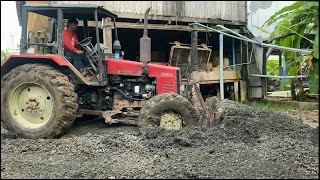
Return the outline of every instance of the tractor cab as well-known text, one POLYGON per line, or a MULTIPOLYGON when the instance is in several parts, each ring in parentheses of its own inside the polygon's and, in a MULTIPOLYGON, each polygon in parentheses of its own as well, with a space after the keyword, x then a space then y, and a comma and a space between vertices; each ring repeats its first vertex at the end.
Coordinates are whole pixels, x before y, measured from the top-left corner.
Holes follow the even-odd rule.
MULTIPOLYGON (((117 16, 111 12, 99 6, 90 4, 53 4, 49 5, 35 4, 27 4, 23 6, 22 13, 22 31, 20 43, 20 54, 48 54, 57 55, 64 58, 72 65, 72 59, 64 55, 64 45, 63 32, 66 27, 66 23, 68 19, 77 19, 79 23, 79 27, 76 33, 78 37, 80 45, 84 51, 85 55, 88 57, 90 64, 86 69, 94 76, 99 77, 99 82, 102 83, 106 80, 106 67, 104 61, 106 55, 107 49, 112 47, 106 47, 101 43, 103 38, 102 39, 101 27, 103 24, 105 18, 111 18, 115 24, 115 19, 117 16), (95 28, 89 28, 89 25, 95 28)), ((121 48, 120 42, 118 40, 116 32, 116 35, 113 49, 115 50, 115 54, 108 54, 108 56, 117 58, 121 48)))

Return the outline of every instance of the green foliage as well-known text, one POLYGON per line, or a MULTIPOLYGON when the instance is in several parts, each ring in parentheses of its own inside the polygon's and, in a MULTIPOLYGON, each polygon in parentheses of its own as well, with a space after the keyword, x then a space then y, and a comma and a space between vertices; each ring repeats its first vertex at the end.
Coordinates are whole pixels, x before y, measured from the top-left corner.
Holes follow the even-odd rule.
MULTIPOLYGON (((318 47, 319 27, 318 21, 319 13, 318 9, 319 7, 319 2, 311 1, 298 1, 291 5, 283 8, 277 12, 273 15, 265 22, 268 26, 274 23, 277 23, 275 29, 271 34, 269 38, 269 42, 273 40, 275 37, 287 35, 295 31, 295 34, 291 36, 285 37, 286 38, 276 40, 276 44, 283 46, 296 48, 300 48, 301 41, 303 37, 306 32, 315 31, 316 33, 316 37, 313 45, 314 55, 317 59, 319 56, 318 47)), ((295 61, 296 54, 292 52, 284 51, 287 55, 287 61, 295 61)), ((293 65, 299 65, 294 63, 293 63, 293 65)))
POLYGON ((289 79, 286 79, 282 80, 282 82, 280 84, 279 90, 282 91, 284 91, 290 89, 289 86, 290 88, 291 82, 293 80, 289 79))
POLYGON ((261 27, 255 26, 254 24, 254 27, 263 32, 269 34, 270 34, 272 33, 267 30, 261 27))
POLYGON ((319 60, 314 58, 313 63, 312 69, 309 75, 309 90, 311 94, 318 94, 319 92, 319 60))
POLYGON ((9 54, 9 53, 3 50, 1 50, 1 63, 4 61, 9 54))
POLYGON ((289 73, 289 76, 294 76, 298 73, 295 73, 298 71, 298 67, 291 67, 287 68, 287 69, 289 73))
POLYGON ((268 60, 267 63, 267 75, 273 75, 275 76, 279 74, 279 61, 272 60, 268 60))
POLYGON ((280 10, 270 17, 266 22, 268 25, 268 26, 270 25, 279 19, 282 18, 287 15, 291 13, 295 10, 300 7, 305 3, 301 1, 297 1, 299 2, 296 2, 290 6, 285 7, 280 10))
POLYGON ((313 49, 314 49, 314 56, 315 58, 319 58, 319 26, 318 24, 316 31, 317 32, 315 37, 315 41, 313 49))
POLYGON ((285 111, 290 110, 296 110, 298 109, 295 105, 284 103, 268 101, 253 101, 248 103, 248 105, 255 107, 258 107, 262 109, 273 110, 285 111))

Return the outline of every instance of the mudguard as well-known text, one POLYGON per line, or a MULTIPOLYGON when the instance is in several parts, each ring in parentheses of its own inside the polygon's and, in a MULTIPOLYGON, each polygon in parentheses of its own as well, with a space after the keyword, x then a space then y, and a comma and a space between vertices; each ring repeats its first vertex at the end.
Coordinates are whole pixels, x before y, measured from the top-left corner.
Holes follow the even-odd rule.
POLYGON ((83 83, 87 85, 89 85, 96 86, 100 84, 97 82, 91 82, 86 79, 68 60, 61 56, 55 55, 37 55, 26 54, 22 55, 10 55, 1 65, 1 78, 6 74, 16 67, 29 63, 42 63, 50 65, 56 67, 63 67, 67 68, 73 72, 76 77, 83 83))

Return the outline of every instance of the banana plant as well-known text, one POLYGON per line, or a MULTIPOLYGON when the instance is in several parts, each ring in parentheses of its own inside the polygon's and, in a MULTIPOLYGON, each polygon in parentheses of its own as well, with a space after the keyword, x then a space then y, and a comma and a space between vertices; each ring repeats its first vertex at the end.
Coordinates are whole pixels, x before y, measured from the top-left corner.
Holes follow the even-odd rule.
MULTIPOLYGON (((311 45, 313 49, 313 53, 311 54, 314 58, 312 62, 314 66, 318 66, 319 60, 319 22, 318 24, 319 16, 319 1, 298 1, 291 5, 281 9, 269 18, 260 29, 260 30, 264 28, 264 26, 269 26, 272 24, 276 24, 274 31, 271 33, 268 41, 283 46, 295 48, 301 48, 301 41, 304 39, 308 41, 311 45), (305 33, 315 32, 315 39, 309 39, 305 37, 305 33)), ((303 58, 302 55, 298 54, 294 52, 287 51, 283 51, 288 71, 289 69, 289 75, 297 75, 300 71, 301 63, 307 58, 303 58)), ((310 84, 314 84, 314 82, 318 82, 319 76, 313 75, 309 77, 310 84)), ((314 92, 318 93, 318 89, 309 90, 314 92)), ((318 86, 313 86, 313 88, 318 88, 318 86)), ((310 72, 310 74, 315 74, 314 72, 310 72)), ((311 68, 311 70, 315 70, 315 68, 311 68)))

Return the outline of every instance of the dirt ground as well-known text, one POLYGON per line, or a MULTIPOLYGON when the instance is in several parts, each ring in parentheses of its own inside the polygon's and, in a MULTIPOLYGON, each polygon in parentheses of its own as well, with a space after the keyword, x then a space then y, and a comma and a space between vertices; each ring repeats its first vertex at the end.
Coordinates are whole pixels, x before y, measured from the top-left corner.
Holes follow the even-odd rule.
MULTIPOLYGON (((289 117, 286 113, 263 110, 231 101, 225 100, 218 105, 225 108, 220 124, 211 128, 196 127, 183 129, 177 132, 170 132, 155 128, 140 129, 133 126, 116 125, 110 126, 104 124, 103 120, 91 120, 77 121, 68 134, 59 139, 48 139, 32 140, 16 138, 1 127, 1 178, 113 178, 190 178, 298 178, 318 178, 319 168, 319 127, 315 128, 305 124, 298 118, 294 118, 290 115, 306 117, 304 113, 289 112, 289 117)), ((310 117, 308 121, 314 116, 309 113, 310 117)))
POLYGON ((301 111, 297 110, 299 111, 287 111, 286 113, 290 116, 294 117, 294 118, 302 120, 304 123, 314 128, 317 128, 315 127, 319 126, 319 112, 318 110, 310 111, 301 111))

